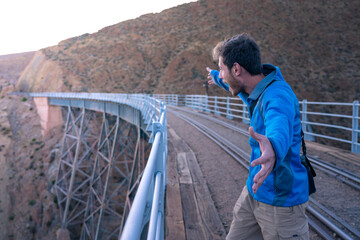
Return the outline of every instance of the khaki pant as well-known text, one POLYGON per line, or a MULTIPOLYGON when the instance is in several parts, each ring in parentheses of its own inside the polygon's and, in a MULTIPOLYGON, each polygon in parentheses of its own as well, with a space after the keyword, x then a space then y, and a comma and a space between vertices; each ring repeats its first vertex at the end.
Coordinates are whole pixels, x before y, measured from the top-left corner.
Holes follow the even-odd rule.
POLYGON ((309 240, 309 234, 308 221, 305 212, 308 203, 306 203, 291 207, 277 207, 262 203, 253 199, 249 193, 245 185, 241 194, 234 207, 233 220, 228 234, 226 238, 228 240, 259 240, 263 239, 267 240, 294 239, 309 240))

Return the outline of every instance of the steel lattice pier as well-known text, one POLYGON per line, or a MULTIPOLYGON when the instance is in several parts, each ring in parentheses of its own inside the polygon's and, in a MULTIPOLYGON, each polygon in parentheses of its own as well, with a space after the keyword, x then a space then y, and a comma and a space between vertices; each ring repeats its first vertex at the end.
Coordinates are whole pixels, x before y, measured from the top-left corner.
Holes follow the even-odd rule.
POLYGON ((55 188, 60 210, 61 228, 67 228, 74 239, 118 239, 130 208, 146 162, 151 146, 148 142, 148 135, 139 127, 120 118, 120 109, 118 114, 109 114, 105 112, 97 112, 89 110, 84 107, 76 108, 68 106, 63 142, 62 151, 55 188))

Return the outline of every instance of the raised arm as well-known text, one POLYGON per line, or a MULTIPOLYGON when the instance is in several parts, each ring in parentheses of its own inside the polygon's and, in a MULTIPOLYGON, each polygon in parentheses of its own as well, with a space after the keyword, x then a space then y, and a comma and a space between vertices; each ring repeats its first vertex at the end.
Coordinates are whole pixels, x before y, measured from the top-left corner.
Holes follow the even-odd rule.
POLYGON ((215 84, 224 89, 227 91, 229 91, 229 85, 224 83, 223 84, 223 80, 219 78, 219 71, 211 69, 208 67, 206 67, 206 69, 208 72, 208 84, 211 85, 215 85, 215 84))

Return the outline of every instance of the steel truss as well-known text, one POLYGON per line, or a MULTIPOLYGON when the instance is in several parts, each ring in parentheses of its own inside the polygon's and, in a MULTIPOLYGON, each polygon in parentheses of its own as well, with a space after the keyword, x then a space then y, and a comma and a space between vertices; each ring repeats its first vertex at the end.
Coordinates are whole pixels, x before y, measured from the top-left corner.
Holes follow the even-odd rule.
POLYGON ((140 128, 121 119, 119 115, 120 109, 117 115, 111 115, 103 111, 101 121, 101 114, 93 111, 87 111, 85 107, 80 109, 68 107, 68 111, 61 158, 55 187, 60 211, 61 227, 70 231, 71 236, 77 239, 118 239, 130 208, 145 166, 151 147, 148 143, 148 137, 140 128))

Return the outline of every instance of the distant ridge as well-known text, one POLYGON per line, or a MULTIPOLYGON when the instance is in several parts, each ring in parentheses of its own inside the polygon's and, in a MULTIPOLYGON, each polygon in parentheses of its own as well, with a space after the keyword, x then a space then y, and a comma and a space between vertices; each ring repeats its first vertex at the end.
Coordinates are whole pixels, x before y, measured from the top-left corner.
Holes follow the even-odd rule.
POLYGON ((17 81, 24 69, 29 63, 33 57, 35 53, 36 52, 25 52, 23 53, 19 53, 3 55, 0 55, 0 85, 3 87, 9 85, 15 85, 17 81))

